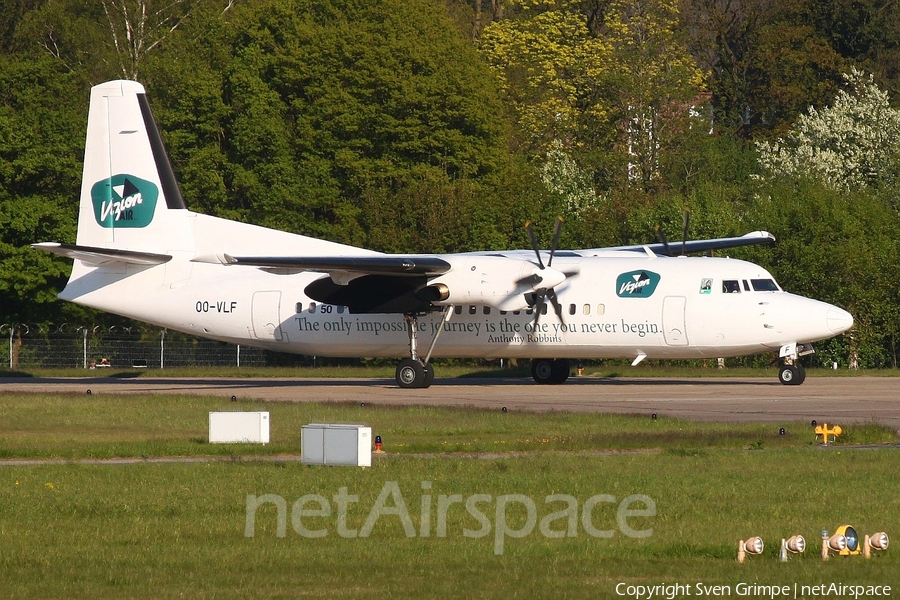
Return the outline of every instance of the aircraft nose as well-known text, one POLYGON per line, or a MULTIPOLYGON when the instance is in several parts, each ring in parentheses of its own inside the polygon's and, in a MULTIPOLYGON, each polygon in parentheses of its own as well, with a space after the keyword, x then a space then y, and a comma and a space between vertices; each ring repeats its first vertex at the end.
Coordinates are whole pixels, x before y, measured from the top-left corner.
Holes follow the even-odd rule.
POLYGON ((837 307, 832 307, 827 311, 826 318, 826 323, 828 328, 835 334, 839 334, 848 330, 853 326, 854 320, 850 313, 837 307))

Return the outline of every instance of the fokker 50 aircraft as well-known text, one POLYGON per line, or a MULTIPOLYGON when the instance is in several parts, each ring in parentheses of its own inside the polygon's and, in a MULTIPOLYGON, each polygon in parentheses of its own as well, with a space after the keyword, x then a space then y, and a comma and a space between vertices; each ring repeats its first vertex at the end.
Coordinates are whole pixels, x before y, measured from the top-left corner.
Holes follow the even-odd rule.
POLYGON ((781 383, 801 384, 806 375, 797 358, 812 351, 811 343, 845 332, 854 324, 850 313, 826 303, 784 292, 766 270, 749 262, 726 258, 688 257, 684 254, 775 241, 769 233, 756 232, 740 237, 681 242, 679 257, 667 243, 623 247, 557 251, 559 223, 549 252, 540 250, 529 227, 533 249, 434 255, 387 254, 190 212, 183 200, 141 83, 115 80, 92 88, 76 244, 40 243, 33 247, 75 259, 72 274, 60 298, 156 325, 217 340, 300 354, 339 357, 401 357, 395 380, 403 388, 427 388, 434 379, 431 357, 497 357, 532 359, 532 376, 539 383, 562 383, 569 375, 569 358, 630 358, 635 366, 644 359, 697 359, 779 352, 781 383))

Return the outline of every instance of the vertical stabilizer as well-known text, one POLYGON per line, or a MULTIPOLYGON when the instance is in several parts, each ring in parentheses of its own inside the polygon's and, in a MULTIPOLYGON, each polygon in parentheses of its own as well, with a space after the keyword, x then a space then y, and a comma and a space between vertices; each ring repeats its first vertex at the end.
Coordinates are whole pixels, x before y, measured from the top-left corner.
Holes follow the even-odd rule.
POLYGON ((189 215, 179 189, 153 117, 142 85, 134 81, 118 80, 100 84, 92 88, 89 113, 77 235, 77 244, 81 246, 103 247, 155 252, 194 251, 189 215))

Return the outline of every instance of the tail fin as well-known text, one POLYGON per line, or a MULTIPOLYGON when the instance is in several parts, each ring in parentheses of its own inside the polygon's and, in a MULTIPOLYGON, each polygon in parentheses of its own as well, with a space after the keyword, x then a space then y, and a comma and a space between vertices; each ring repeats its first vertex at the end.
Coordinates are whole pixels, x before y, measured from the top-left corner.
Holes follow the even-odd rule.
POLYGON ((189 216, 152 114, 142 84, 120 79, 93 86, 91 94, 76 244, 80 246, 124 249, 147 252, 193 251, 193 239, 189 216))

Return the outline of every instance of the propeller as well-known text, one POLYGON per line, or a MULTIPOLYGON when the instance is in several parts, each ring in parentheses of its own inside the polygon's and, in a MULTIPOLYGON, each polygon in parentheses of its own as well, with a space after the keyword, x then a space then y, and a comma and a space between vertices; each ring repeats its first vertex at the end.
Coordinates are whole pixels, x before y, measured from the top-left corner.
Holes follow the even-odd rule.
POLYGON ((563 282, 570 275, 552 268, 553 259, 559 243, 563 221, 562 217, 557 217, 555 224, 551 247, 546 266, 544 265, 539 247, 530 221, 526 222, 525 228, 537 259, 540 271, 533 274, 531 279, 536 287, 533 296, 534 300, 533 304, 535 313, 535 323, 537 323, 548 298, 559 318, 563 322, 563 312, 562 307, 554 290, 555 286, 563 282))

